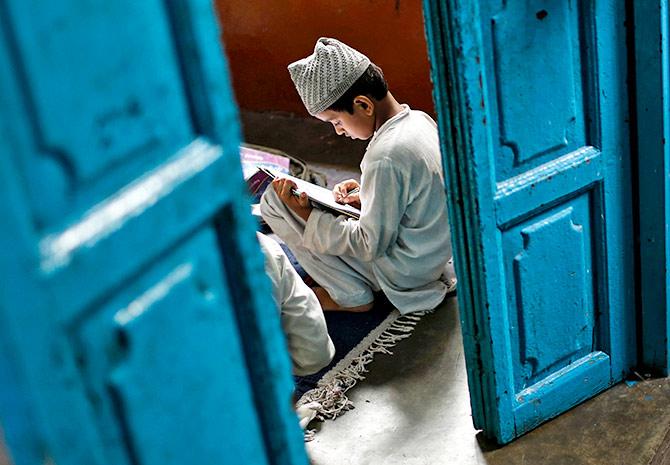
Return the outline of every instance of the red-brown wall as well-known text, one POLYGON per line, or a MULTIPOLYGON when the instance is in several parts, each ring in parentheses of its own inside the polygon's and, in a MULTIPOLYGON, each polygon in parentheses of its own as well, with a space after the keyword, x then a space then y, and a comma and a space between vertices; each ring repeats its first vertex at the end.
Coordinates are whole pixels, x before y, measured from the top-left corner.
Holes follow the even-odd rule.
POLYGON ((316 40, 321 36, 334 37, 361 51, 383 69, 391 91, 400 102, 434 114, 421 6, 421 0, 340 0, 335 2, 326 0, 215 0, 223 31, 223 39, 232 74, 233 85, 238 103, 242 109, 256 111, 285 111, 307 115, 285 67, 290 63, 312 53, 316 40))

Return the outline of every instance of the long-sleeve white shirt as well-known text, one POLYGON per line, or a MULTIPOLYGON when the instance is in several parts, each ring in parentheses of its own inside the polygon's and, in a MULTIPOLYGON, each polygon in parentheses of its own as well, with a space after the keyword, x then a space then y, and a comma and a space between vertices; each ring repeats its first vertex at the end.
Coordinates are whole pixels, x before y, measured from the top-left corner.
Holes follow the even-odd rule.
POLYGON ((281 323, 287 339, 289 352, 292 362, 294 374, 302 376, 314 373, 328 365, 335 355, 335 348, 328 334, 323 311, 314 293, 302 280, 290 263, 286 255, 277 242, 257 232, 258 239, 265 259, 265 271, 271 281, 273 297, 281 312, 281 323))
POLYGON ((382 290, 393 304, 403 313, 434 308, 443 300, 447 290, 446 284, 440 280, 441 276, 453 278, 453 269, 448 265, 452 252, 437 128, 435 122, 423 112, 414 111, 405 105, 402 111, 384 123, 373 135, 361 164, 361 216, 359 220, 337 217, 314 208, 308 219, 303 236, 303 243, 308 248, 322 254, 351 256, 372 263, 374 273, 382 290))

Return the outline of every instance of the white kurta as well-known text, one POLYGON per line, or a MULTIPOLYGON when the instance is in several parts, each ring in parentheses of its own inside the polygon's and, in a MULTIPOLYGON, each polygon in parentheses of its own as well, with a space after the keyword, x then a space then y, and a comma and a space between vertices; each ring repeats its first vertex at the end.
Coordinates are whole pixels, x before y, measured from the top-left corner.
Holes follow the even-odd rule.
POLYGON ((325 320, 322 309, 314 293, 302 280, 277 242, 257 232, 258 239, 265 258, 265 270, 271 281, 273 297, 281 312, 281 323, 287 339, 289 351, 293 366, 293 371, 295 375, 303 376, 314 373, 327 365, 333 359, 335 352, 334 346, 328 334, 325 320))
POLYGON ((403 111, 384 123, 373 135, 361 164, 361 194, 362 213, 359 221, 314 209, 306 223, 284 205, 271 188, 266 191, 261 204, 261 213, 274 232, 287 242, 306 271, 327 290, 335 301, 344 306, 361 305, 372 301, 372 292, 381 289, 394 306, 404 313, 433 309, 443 301, 448 289, 447 284, 455 280, 451 258, 452 252, 437 128, 435 122, 425 113, 411 110, 405 104, 403 111))

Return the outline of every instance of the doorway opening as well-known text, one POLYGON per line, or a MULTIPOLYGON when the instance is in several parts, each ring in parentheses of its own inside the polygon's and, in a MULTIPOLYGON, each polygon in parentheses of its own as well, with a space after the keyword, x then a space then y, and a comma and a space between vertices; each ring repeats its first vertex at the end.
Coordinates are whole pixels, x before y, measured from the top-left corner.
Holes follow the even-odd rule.
MULTIPOLYGON (((287 64, 310 53, 316 39, 322 36, 337 38, 364 52, 384 70, 395 98, 435 117, 421 2, 396 2, 392 4, 349 2, 336 8, 294 4, 270 10, 221 1, 217 5, 223 29, 223 40, 230 64, 246 142, 279 149, 303 159, 318 169, 354 177, 367 143, 340 140, 329 126, 308 118, 286 70, 287 64), (375 30, 351 19, 375 17, 375 30)), ((337 421, 323 424, 315 440, 306 446, 315 463, 327 464, 339 451, 351 457, 353 447, 362 464, 373 456, 385 457, 390 449, 398 450, 399 442, 407 444, 401 453, 424 458, 434 449, 434 464, 448 450, 463 463, 496 463, 497 457, 506 457, 499 449, 491 449, 487 442, 474 440, 478 432, 472 427, 469 397, 456 298, 449 298, 436 313, 423 317, 412 337, 396 347, 394 356, 378 357, 365 381, 350 392, 357 409, 337 421), (406 441, 407 437, 416 438, 426 431, 432 431, 440 440, 440 447, 431 447, 420 441, 406 441)), ((582 423, 567 415, 551 434, 556 441, 556 454, 568 443, 577 440, 569 435, 582 423)), ((611 404, 597 402, 593 413, 613 408, 611 404)), ((534 17, 538 21, 547 21, 547 11, 534 17)), ((617 387, 617 395, 627 396, 632 394, 617 387)))

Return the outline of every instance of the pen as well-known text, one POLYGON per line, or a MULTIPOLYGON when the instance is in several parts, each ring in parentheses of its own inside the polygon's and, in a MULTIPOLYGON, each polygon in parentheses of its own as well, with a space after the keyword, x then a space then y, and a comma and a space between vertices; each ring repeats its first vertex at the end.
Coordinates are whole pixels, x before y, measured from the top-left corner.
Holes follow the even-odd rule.
MULTIPOLYGON (((257 170, 261 171, 270 177, 271 180, 273 181, 277 179, 277 174, 263 166, 259 166, 257 170)), ((302 192, 296 188, 292 188, 291 193, 293 196, 300 197, 300 196, 302 192)))
POLYGON ((345 198, 349 196, 350 195, 358 193, 361 190, 357 187, 353 189, 352 190, 347 192, 348 193, 341 198, 345 198))

